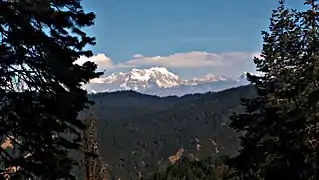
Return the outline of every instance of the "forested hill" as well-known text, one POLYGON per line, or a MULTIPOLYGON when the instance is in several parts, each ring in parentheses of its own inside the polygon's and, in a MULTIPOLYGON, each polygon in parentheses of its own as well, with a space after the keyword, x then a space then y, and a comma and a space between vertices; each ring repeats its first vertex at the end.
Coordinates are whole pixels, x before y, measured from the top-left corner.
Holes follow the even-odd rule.
POLYGON ((92 109, 98 120, 98 130, 101 143, 100 152, 113 173, 125 179, 129 176, 137 177, 138 172, 145 174, 167 166, 169 161, 168 158, 181 149, 192 153, 198 158, 206 157, 217 153, 221 154, 234 155, 239 145, 238 143, 237 134, 230 129, 227 124, 230 116, 232 112, 241 110, 240 101, 241 97, 251 97, 255 95, 255 89, 251 86, 244 86, 215 93, 198 94, 188 95, 181 97, 160 97, 145 95, 131 91, 108 93, 103 93, 90 95, 90 99, 96 102, 95 108, 92 109))

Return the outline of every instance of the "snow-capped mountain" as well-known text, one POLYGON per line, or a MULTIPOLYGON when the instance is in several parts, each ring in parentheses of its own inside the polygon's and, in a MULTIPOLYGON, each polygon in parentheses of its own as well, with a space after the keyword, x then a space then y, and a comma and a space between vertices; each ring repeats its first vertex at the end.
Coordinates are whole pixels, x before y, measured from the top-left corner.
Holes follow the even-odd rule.
POLYGON ((234 79, 223 76, 216 76, 212 74, 205 75, 205 76, 188 80, 183 80, 177 75, 169 71, 165 68, 161 67, 154 67, 147 69, 133 69, 128 72, 124 72, 114 73, 109 76, 103 78, 93 79, 85 88, 90 92, 96 93, 97 92, 108 92, 126 90, 132 90, 143 93, 157 95, 162 96, 175 95, 179 96, 187 94, 196 93, 203 93, 211 91, 218 91, 237 86, 248 84, 248 82, 246 79, 246 74, 244 74, 237 79, 234 79))
POLYGON ((128 90, 132 90, 142 92, 146 91, 153 88, 167 88, 180 85, 183 81, 176 75, 170 72, 165 68, 158 67, 154 67, 149 69, 133 69, 129 72, 124 72, 114 73, 107 77, 95 79, 91 81, 90 85, 102 85, 102 91, 109 91, 128 90))
POLYGON ((208 74, 204 76, 199 78, 195 78, 188 80, 186 80, 184 84, 187 85, 197 85, 205 83, 220 81, 225 81, 231 78, 229 78, 222 76, 216 76, 212 74, 208 74))

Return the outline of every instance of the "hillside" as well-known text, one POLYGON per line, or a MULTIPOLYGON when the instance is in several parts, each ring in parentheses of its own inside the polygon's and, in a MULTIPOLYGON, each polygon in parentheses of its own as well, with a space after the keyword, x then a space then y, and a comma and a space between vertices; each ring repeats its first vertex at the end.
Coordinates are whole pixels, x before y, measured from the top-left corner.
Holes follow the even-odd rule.
POLYGON ((182 148, 193 153, 198 158, 206 157, 216 153, 221 154, 234 155, 239 145, 237 138, 237 134, 228 127, 228 119, 232 112, 241 110, 240 105, 240 101, 241 97, 252 97, 256 93, 250 85, 226 90, 218 93, 212 93, 187 95, 182 97, 160 97, 145 95, 131 91, 108 93, 101 93, 89 97, 96 102, 94 112, 98 118, 98 128, 101 144, 100 150, 101 154, 114 174, 118 175, 126 179, 128 176, 137 177, 138 171, 145 175, 158 169, 162 169, 168 165, 168 158, 182 148), (197 149, 199 145, 201 148, 197 149))

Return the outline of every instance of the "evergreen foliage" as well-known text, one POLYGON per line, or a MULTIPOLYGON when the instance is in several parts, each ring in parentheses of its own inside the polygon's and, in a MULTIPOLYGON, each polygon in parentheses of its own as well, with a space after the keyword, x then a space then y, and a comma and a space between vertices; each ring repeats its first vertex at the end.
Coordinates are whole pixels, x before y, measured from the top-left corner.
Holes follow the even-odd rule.
MULTIPOLYGON (((78 113, 89 103, 85 91, 81 89, 81 85, 102 74, 95 72, 96 66, 93 62, 86 62, 81 66, 74 63, 80 56, 91 56, 93 52, 83 49, 88 45, 94 45, 94 38, 88 36, 80 29, 84 27, 93 25, 95 16, 93 13, 85 13, 79 0, 55 0, 51 1, 41 0, 0 0, 0 129, 0 138, 11 137, 17 150, 13 152, 1 149, 0 161, 4 163, 4 168, 11 167, 21 167, 16 173, 23 174, 25 178, 56 179, 74 179, 70 171, 77 162, 68 156, 70 150, 76 150, 80 148, 81 131, 85 129, 85 125, 77 119, 78 113), (27 158, 23 157, 28 154, 27 158)), ((1 174, 6 173, 1 170, 1 174)))
POLYGON ((241 139, 241 144, 242 148, 239 155, 229 161, 229 165, 234 169, 233 178, 249 180, 259 179, 268 180, 286 179, 307 180, 318 179, 318 135, 318 105, 319 94, 318 90, 319 72, 318 70, 319 56, 318 36, 319 8, 317 0, 306 0, 305 3, 306 10, 302 12, 292 9, 286 9, 284 0, 280 0, 280 5, 272 14, 269 31, 262 31, 264 42, 261 57, 254 59, 257 69, 263 74, 260 76, 255 76, 249 75, 249 79, 257 89, 258 95, 256 98, 243 100, 243 105, 246 110, 245 114, 233 114, 231 126, 238 131, 245 132, 241 139))
POLYGON ((100 144, 98 140, 97 131, 97 127, 96 122, 97 118, 95 117, 93 112, 90 113, 90 114, 83 119, 84 124, 88 127, 87 128, 83 133, 83 149, 81 161, 80 161, 82 166, 80 172, 84 172, 82 173, 78 173, 79 175, 77 179, 82 179, 81 176, 82 176, 84 180, 102 180, 109 179, 111 175, 107 170, 108 170, 105 163, 99 154, 99 148, 100 144))
MULTIPOLYGON (((198 94, 188 95, 181 97, 156 97, 129 91, 125 92, 102 93, 93 95, 89 97, 96 102, 94 109, 97 124, 97 128, 100 145, 99 152, 107 164, 108 169, 115 177, 123 179, 138 179, 139 176, 148 177, 156 171, 163 172, 170 164, 169 158, 182 148, 189 152, 192 152, 195 157, 200 160, 210 157, 215 157, 216 154, 223 154, 232 156, 236 155, 239 145, 238 134, 228 127, 229 121, 229 117, 233 111, 240 112, 241 110, 240 103, 241 97, 254 97, 256 93, 255 88, 251 86, 244 86, 215 93, 211 92, 203 94, 198 94)), ((91 111, 83 112, 83 118, 87 113, 89 115, 91 111)))
POLYGON ((183 156, 179 161, 172 165, 167 167, 163 172, 159 172, 153 173, 155 174, 150 177, 146 180, 221 180, 228 176, 228 170, 226 164, 227 156, 208 157, 201 160, 195 160, 187 156, 183 156))

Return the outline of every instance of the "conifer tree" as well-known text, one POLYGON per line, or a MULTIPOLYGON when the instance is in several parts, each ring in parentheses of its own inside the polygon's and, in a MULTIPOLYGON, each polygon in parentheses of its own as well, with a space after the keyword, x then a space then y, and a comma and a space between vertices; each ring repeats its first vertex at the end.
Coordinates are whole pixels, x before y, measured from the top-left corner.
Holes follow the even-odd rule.
POLYGON ((269 32, 265 31, 262 32, 264 41, 261 58, 254 58, 257 70, 261 72, 260 76, 247 75, 249 79, 257 89, 258 93, 258 97, 254 99, 244 99, 243 102, 246 112, 242 114, 236 114, 232 116, 232 121, 231 126, 238 131, 242 131, 241 143, 242 147, 238 155, 229 161, 229 165, 233 168, 234 172, 233 177, 240 179, 262 179, 267 180, 286 179, 311 180, 317 178, 318 148, 318 108, 319 90, 318 92, 319 71, 318 20, 319 17, 318 0, 306 0, 305 3, 307 10, 303 12, 285 8, 285 2, 280 0, 280 6, 272 14, 269 32))
MULTIPOLYGON (((38 179, 70 179, 74 178, 70 173, 73 166, 79 164, 68 156, 70 150, 78 150, 80 146, 81 132, 86 126, 77 119, 78 113, 88 105, 87 92, 81 88, 83 83, 87 83, 90 79, 98 77, 101 73, 95 72, 97 66, 91 62, 87 62, 82 65, 78 65, 74 63, 80 56, 91 56, 93 52, 83 49, 89 45, 95 45, 95 39, 86 35, 81 29, 94 24, 95 13, 85 13, 79 0, 0 0, 0 138, 15 137, 11 140, 18 151, 6 151, 0 148, 0 161, 4 163, 4 167, 19 167, 18 173, 23 174, 25 178, 38 179)), ((1 171, 0 174, 6 173, 1 171)))
POLYGON ((99 144, 97 128, 97 118, 94 114, 94 106, 91 111, 86 118, 82 119, 87 126, 86 130, 83 133, 83 154, 84 156, 81 164, 83 165, 84 173, 84 179, 87 180, 100 180, 109 179, 109 173, 107 168, 106 165, 103 160, 99 155, 99 144))

